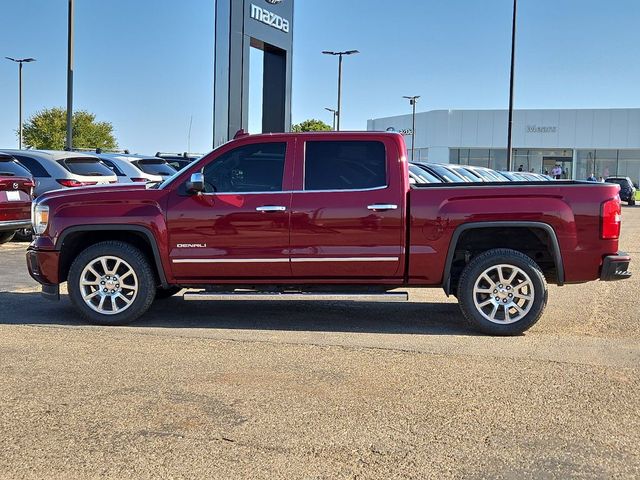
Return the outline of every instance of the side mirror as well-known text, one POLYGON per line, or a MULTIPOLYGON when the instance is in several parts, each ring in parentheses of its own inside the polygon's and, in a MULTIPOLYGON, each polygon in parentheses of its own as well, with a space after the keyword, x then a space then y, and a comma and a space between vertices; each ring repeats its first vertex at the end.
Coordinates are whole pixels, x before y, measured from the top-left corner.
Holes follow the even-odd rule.
POLYGON ((190 178, 190 181, 186 183, 186 188, 189 193, 194 194, 202 193, 205 189, 205 184, 204 175, 199 172, 197 173, 193 173, 190 178))

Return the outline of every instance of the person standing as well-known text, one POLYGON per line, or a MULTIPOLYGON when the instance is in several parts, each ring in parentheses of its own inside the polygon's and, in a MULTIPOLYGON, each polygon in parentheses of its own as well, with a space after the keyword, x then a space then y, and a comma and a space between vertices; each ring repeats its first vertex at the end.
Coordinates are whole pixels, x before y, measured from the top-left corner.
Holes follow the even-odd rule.
POLYGON ((592 182, 596 182, 598 181, 597 178, 594 173, 590 173, 592 174, 587 178, 587 181, 592 182))
POLYGON ((518 169, 518 172, 523 172, 523 168, 524 168, 522 164, 521 164, 518 169))
POLYGON ((557 165, 552 169, 551 174, 554 179, 561 179, 562 173, 562 169, 559 164, 555 164, 557 165))

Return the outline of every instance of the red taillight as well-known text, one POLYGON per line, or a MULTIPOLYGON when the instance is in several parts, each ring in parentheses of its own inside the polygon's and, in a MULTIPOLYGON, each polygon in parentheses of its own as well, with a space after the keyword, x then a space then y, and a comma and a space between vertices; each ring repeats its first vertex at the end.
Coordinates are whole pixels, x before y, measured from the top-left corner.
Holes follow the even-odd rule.
POLYGON ((56 179, 57 182, 65 187, 78 187, 85 186, 96 185, 97 182, 82 182, 77 180, 71 179, 56 179))
POLYGON ((620 199, 617 195, 615 198, 605 201, 602 205, 601 216, 602 220, 601 227, 601 239, 618 239, 620 235, 621 219, 621 203, 620 199))
POLYGON ((133 177, 131 178, 132 182, 146 182, 149 180, 145 178, 133 177))
POLYGON ((34 181, 30 180, 26 181, 25 181, 23 185, 28 188, 34 187, 35 185, 34 181))

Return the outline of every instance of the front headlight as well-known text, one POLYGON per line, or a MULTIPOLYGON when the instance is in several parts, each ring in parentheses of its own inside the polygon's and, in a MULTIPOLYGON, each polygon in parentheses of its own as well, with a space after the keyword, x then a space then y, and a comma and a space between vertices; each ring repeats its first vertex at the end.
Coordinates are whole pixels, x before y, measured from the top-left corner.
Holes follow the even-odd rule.
POLYGON ((49 207, 45 205, 36 204, 33 209, 32 220, 33 229, 36 235, 41 235, 46 229, 48 225, 49 217, 49 207))

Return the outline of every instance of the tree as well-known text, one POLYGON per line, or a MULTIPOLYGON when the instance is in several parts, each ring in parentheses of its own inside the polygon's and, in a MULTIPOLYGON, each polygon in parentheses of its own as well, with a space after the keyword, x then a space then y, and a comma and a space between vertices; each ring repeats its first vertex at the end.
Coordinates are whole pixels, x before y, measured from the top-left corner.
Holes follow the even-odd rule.
MULTIPOLYGON (((66 131, 66 110, 58 107, 39 111, 26 121, 23 127, 23 138, 26 146, 37 149, 60 150, 65 149, 66 131)), ((73 129, 73 148, 80 148, 112 150, 117 148, 117 143, 113 133, 113 125, 108 122, 97 122, 95 115, 86 111, 76 111, 73 115, 72 125, 73 129)))
POLYGON ((297 124, 293 125, 292 130, 294 132, 302 132, 325 131, 331 131, 332 127, 320 120, 314 119, 309 119, 297 124))

